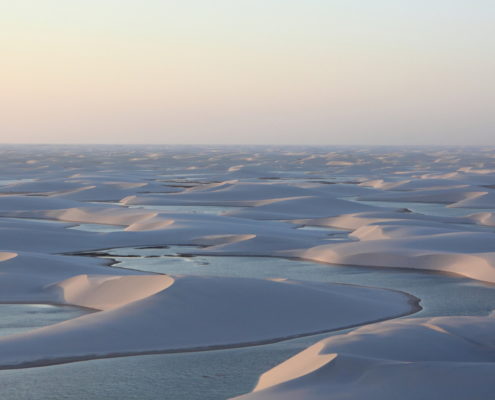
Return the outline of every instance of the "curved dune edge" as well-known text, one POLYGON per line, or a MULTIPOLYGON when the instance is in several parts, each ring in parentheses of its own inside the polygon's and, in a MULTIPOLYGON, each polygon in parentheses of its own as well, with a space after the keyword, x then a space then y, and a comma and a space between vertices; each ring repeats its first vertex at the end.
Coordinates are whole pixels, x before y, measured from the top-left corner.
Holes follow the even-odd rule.
POLYGON ((18 254, 14 252, 0 252, 0 262, 9 260, 14 258, 18 256, 18 254))
POLYGON ((335 360, 339 355, 335 353, 325 353, 325 341, 321 341, 310 347, 312 348, 311 357, 295 357, 291 358, 260 376, 259 380, 253 391, 257 392, 310 374, 319 370, 335 360))
POLYGON ((325 245, 301 251, 291 253, 303 259, 334 264, 349 265, 367 267, 383 267, 427 270, 455 274, 469 278, 491 283, 495 283, 495 256, 491 253, 474 253, 470 254, 450 252, 431 249, 413 249, 401 248, 397 240, 374 240, 365 242, 349 243, 338 245, 325 245))
MULTIPOLYGON (((466 228, 438 221, 434 222, 416 218, 412 219, 393 219, 393 215, 353 214, 332 220, 339 226, 354 229, 348 236, 355 240, 339 243, 331 243, 293 251, 288 254, 305 259, 329 263, 362 266, 419 269, 451 273, 486 282, 495 283, 495 253, 493 245, 493 232, 474 228, 466 228)), ((329 218, 320 223, 332 223, 329 218)))
POLYGON ((495 212, 480 212, 482 213, 478 213, 470 215, 469 218, 472 221, 477 224, 491 227, 495 227, 495 212))
POLYGON ((201 236, 194 239, 194 243, 195 242, 201 245, 212 246, 219 246, 232 244, 249 240, 256 238, 257 235, 253 234, 229 234, 227 235, 211 235, 201 236))
POLYGON ((131 232, 149 231, 165 229, 169 227, 175 223, 174 219, 160 217, 157 213, 148 217, 146 217, 139 221, 129 225, 124 231, 131 232))
POLYGON ((495 329, 495 318, 493 314, 487 317, 445 317, 393 320, 359 328, 352 332, 324 339, 261 375, 252 393, 237 397, 235 399, 292 400, 321 400, 330 398, 338 400, 349 399, 419 399, 430 400, 443 398, 456 399, 479 399, 490 398, 494 391, 495 355, 493 333, 495 329))
MULTIPOLYGON (((26 333, 0 338, 0 369, 23 368, 100 358, 159 353, 187 352, 250 346, 343 329, 410 314, 419 310, 418 299, 404 293, 386 290, 345 285, 250 279, 176 276, 173 284, 156 294, 120 307, 87 315, 26 333)), ((78 285, 84 279, 79 277, 76 281, 78 285)))
POLYGON ((61 302, 72 305, 100 310, 110 310, 142 299, 153 295, 171 286, 175 282, 172 277, 164 275, 121 276, 117 275, 93 275, 81 274, 47 286, 47 290, 58 291, 61 298, 61 302))

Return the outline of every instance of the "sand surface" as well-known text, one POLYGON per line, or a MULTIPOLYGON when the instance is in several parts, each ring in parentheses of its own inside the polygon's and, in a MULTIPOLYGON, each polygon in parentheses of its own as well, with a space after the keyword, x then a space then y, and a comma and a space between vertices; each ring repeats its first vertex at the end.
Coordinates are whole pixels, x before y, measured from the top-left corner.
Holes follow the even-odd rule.
POLYGON ((282 275, 267 279, 159 274, 110 266, 110 260, 96 257, 107 249, 134 247, 195 246, 197 254, 222 256, 283 257, 335 264, 447 273, 495 284, 495 158, 489 149, 389 149, 369 148, 329 149, 303 148, 293 149, 169 148, 127 147, 111 152, 104 148, 60 146, 40 149, 8 147, 0 148, 3 165, 0 178, 0 303, 71 304, 94 312, 38 329, 0 338, 0 369, 19 368, 98 358, 158 352, 191 351, 252 345, 367 324, 371 325, 325 340, 264 374, 248 398, 321 399, 334 392, 334 398, 398 398, 398 393, 409 393, 413 381, 424 382, 414 398, 433 399, 436 392, 451 398, 482 398, 493 387, 488 378, 493 372, 493 317, 443 317, 431 320, 405 319, 376 323, 417 311, 417 299, 398 291, 333 283, 290 281, 282 275), (447 375, 457 383, 449 388, 447 375))

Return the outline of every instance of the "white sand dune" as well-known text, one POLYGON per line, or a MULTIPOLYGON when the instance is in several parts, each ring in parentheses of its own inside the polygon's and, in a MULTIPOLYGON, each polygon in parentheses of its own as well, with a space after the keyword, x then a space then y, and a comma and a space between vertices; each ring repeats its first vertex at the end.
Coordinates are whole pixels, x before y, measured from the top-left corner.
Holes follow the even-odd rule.
POLYGON ((219 183, 211 184, 188 189, 181 193, 172 194, 165 196, 154 196, 144 195, 132 196, 122 199, 121 203, 127 205, 155 205, 178 204, 213 204, 240 205, 250 205, 255 204, 254 202, 262 200, 306 196, 312 191, 305 188, 292 185, 287 185, 275 183, 240 183, 237 181, 227 181, 219 183))
POLYGON ((0 252, 0 302, 5 303, 14 302, 29 302, 71 304, 100 309, 95 302, 93 306, 89 305, 90 299, 98 290, 98 297, 103 297, 105 289, 116 288, 110 291, 109 298, 123 298, 114 302, 124 304, 127 298, 143 298, 138 293, 144 287, 150 286, 146 293, 151 294, 156 286, 144 281, 135 280, 136 294, 133 294, 131 288, 126 280, 121 280, 118 285, 102 285, 109 274, 117 278, 128 276, 142 276, 147 274, 141 272, 124 269, 116 269, 107 267, 106 262, 100 259, 87 257, 63 256, 24 252, 14 253, 0 252), (87 296, 86 304, 75 301, 78 293, 82 296, 87 296), (121 285, 122 293, 117 289, 121 285), (79 291, 75 290, 79 286, 79 291))
POLYGON ((407 220, 405 221, 384 221, 362 226, 354 230, 349 236, 361 241, 370 240, 396 239, 405 238, 418 238, 432 236, 439 237, 439 235, 445 235, 457 232, 465 232, 466 228, 443 224, 427 224, 422 221, 407 220))
POLYGON ((99 357, 115 354, 184 350, 197 348, 220 347, 267 341, 350 326, 410 313, 414 308, 411 297, 399 292, 345 285, 230 278, 198 277, 177 276, 172 279, 157 275, 152 291, 163 285, 167 289, 149 297, 115 308, 115 302, 125 303, 117 291, 128 289, 136 281, 137 293, 143 293, 139 287, 142 283, 146 290, 150 289, 151 277, 129 277, 123 278, 103 276, 94 277, 75 277, 56 285, 64 289, 67 301, 73 299, 76 303, 93 305, 110 310, 92 314, 26 333, 0 338, 0 367, 9 367, 56 363, 63 361, 99 357))
MULTIPOLYGON (((297 230, 290 224, 275 222, 267 222, 260 224, 252 220, 212 215, 165 213, 158 213, 148 210, 129 209, 118 207, 104 207, 94 206, 68 209, 21 212, 9 212, 9 216, 28 218, 45 218, 69 222, 106 224, 124 226, 123 231, 99 233, 67 230, 67 224, 47 224, 19 219, 3 222, 0 218, 0 239, 4 248, 10 250, 48 252, 70 252, 128 246, 161 246, 165 244, 202 245, 210 245, 209 235, 217 236, 215 245, 222 244, 220 238, 225 238, 224 244, 230 244, 230 235, 254 235, 255 239, 251 241, 246 249, 257 255, 270 255, 277 251, 293 248, 306 248, 325 243, 325 234, 321 233, 297 230), (204 237, 205 241, 200 240, 204 237)), ((45 200, 51 202, 51 198, 45 200)))
POLYGON ((43 216, 47 218, 70 222, 94 223, 116 225, 131 225, 154 217, 158 214, 149 210, 133 209, 124 209, 117 207, 106 207, 94 206, 92 207, 78 207, 51 211, 43 213, 43 216))
POLYGON ((495 192, 491 191, 490 192, 486 192, 479 195, 479 196, 467 198, 467 199, 449 205, 449 207, 460 208, 474 208, 495 209, 495 192))
POLYGON ((480 232, 444 232, 433 229, 416 228, 390 227, 371 226, 364 228, 358 228, 355 235, 361 240, 347 243, 323 245, 311 249, 292 253, 304 258, 328 263, 368 266, 422 269, 433 270, 453 273, 488 282, 495 282, 495 252, 493 246, 493 234, 480 232))
POLYGON ((251 234, 237 235, 234 234, 230 235, 211 235, 201 236, 196 239, 199 244, 203 245, 212 246, 216 246, 214 251, 218 251, 219 246, 227 246, 232 244, 249 240, 255 239, 257 235, 251 234))
POLYGON ((132 232, 138 232, 147 231, 160 230, 168 228, 175 223, 175 219, 165 218, 157 214, 153 214, 146 217, 142 218, 138 221, 131 224, 125 228, 125 231, 132 232))
POLYGON ((138 191, 150 191, 167 193, 173 191, 169 188, 153 184, 142 182, 111 182, 86 178, 75 178, 62 180, 43 180, 39 181, 18 183, 4 188, 0 192, 6 193, 43 196, 58 197, 80 201, 117 201, 124 197, 132 195, 138 191))
POLYGON ((229 211, 227 215, 246 218, 261 219, 284 219, 325 217, 340 215, 340 214, 376 210, 375 207, 335 198, 317 197, 296 197, 287 199, 241 210, 229 211))
POLYGON ((280 200, 303 197, 318 197, 333 198, 367 193, 371 190, 349 185, 342 185, 338 184, 328 185, 317 183, 290 183, 279 182, 275 183, 269 182, 257 183, 232 180, 193 187, 182 192, 163 195, 142 195, 130 196, 122 199, 121 203, 125 205, 152 205, 201 204, 249 206, 264 205, 268 201, 275 202, 280 200))
POLYGON ((406 202, 420 202, 429 203, 450 204, 455 203, 485 195, 487 191, 482 191, 478 188, 468 187, 463 187, 459 188, 439 189, 426 189, 414 191, 386 192, 375 194, 360 196, 357 200, 370 201, 383 201, 406 202))
POLYGON ((12 211, 47 210, 66 209, 74 207, 79 207, 80 203, 71 200, 52 198, 48 199, 42 196, 30 196, 8 195, 0 196, 0 213, 8 212, 12 211))
POLYGON ((344 399, 422 399, 426 400, 449 399, 490 399, 495 389, 495 381, 491 378, 495 372, 495 355, 493 333, 495 329, 495 319, 493 315, 488 317, 443 317, 427 319, 406 319, 384 322, 360 328, 348 334, 335 336, 321 341, 262 375, 253 392, 237 399, 289 400, 344 399))
POLYGON ((9 252, 0 252, 0 262, 3 261, 5 261, 11 259, 15 257, 17 257, 17 253, 9 252))
MULTIPOLYGON (((314 149, 152 148, 77 148, 75 147, 0 149, 2 172, 0 183, 0 303, 44 303, 81 306, 99 311, 71 320, 21 334, 0 338, 0 368, 22 367, 128 354, 186 351, 255 344, 402 316, 415 308, 412 299, 405 293, 345 285, 251 279, 160 275, 108 266, 109 260, 69 255, 74 253, 125 247, 194 246, 199 255, 296 257, 331 263, 439 271, 495 283, 494 215, 495 161, 493 150, 364 148, 314 149), (445 217, 437 214, 459 214, 463 211, 432 206, 428 216, 392 203, 390 208, 380 201, 436 203, 475 211, 464 217, 445 217), (182 208, 156 206, 238 206, 220 215, 178 212, 182 208), (295 229, 302 225, 339 228, 347 231, 334 236, 331 231, 295 229), (74 224, 116 225, 118 231, 95 225, 73 230, 74 224), (151 206, 147 210, 128 206, 151 206)), ((493 318, 448 318, 401 320, 361 328, 348 335, 335 336, 311 348, 264 375, 249 398, 308 399, 330 398, 345 399, 487 399, 493 397, 493 318)), ((167 263, 167 256, 156 259, 167 263)))
POLYGON ((383 190, 402 191, 434 190, 445 190, 470 187, 467 183, 460 180, 453 180, 457 175, 448 174, 442 178, 439 177, 433 178, 426 176, 419 179, 408 179, 400 181, 392 181, 386 182, 383 180, 373 180, 360 183, 360 186, 370 187, 383 190))
MULTIPOLYGON (((360 227, 372 224, 386 222, 410 225, 412 223, 419 225, 430 226, 448 226, 452 229, 452 224, 459 224, 478 223, 478 221, 470 217, 449 217, 425 215, 407 212, 404 210, 398 210, 394 211, 370 211, 346 214, 342 214, 336 217, 299 219, 292 222, 303 224, 317 226, 324 226, 350 230, 354 230, 360 227)), ((469 227, 464 228, 469 229, 469 227)))
POLYGON ((101 310, 110 310, 143 299, 161 291, 173 284, 174 279, 168 276, 161 275, 139 276, 97 275, 90 275, 85 274, 74 276, 63 281, 52 284, 46 287, 47 290, 59 292, 60 300, 59 302, 74 305, 101 310))
POLYGON ((471 216, 467 217, 472 221, 478 224, 488 226, 495 226, 495 212, 482 212, 484 213, 480 213, 472 214, 471 216))
POLYGON ((81 182, 66 180, 62 180, 58 179, 54 180, 43 179, 38 181, 21 182, 9 185, 5 187, 1 188, 0 192, 7 194, 31 194, 46 195, 46 196, 68 191, 84 189, 89 184, 86 182, 81 182))

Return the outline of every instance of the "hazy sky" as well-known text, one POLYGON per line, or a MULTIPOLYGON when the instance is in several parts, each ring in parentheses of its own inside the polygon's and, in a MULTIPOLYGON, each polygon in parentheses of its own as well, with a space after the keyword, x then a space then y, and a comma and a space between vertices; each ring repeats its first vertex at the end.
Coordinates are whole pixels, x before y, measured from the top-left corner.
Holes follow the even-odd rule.
POLYGON ((0 0, 0 143, 153 143, 414 144, 495 144, 495 0, 71 0, 0 0))

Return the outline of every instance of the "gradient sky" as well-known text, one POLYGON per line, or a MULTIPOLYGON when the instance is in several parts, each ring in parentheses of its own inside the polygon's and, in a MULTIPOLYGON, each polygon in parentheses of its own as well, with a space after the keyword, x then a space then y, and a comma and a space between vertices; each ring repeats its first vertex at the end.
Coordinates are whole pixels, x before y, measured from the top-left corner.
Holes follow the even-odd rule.
POLYGON ((0 0, 0 72, 0 143, 156 143, 361 144, 495 144, 495 0, 83 0, 0 0))

